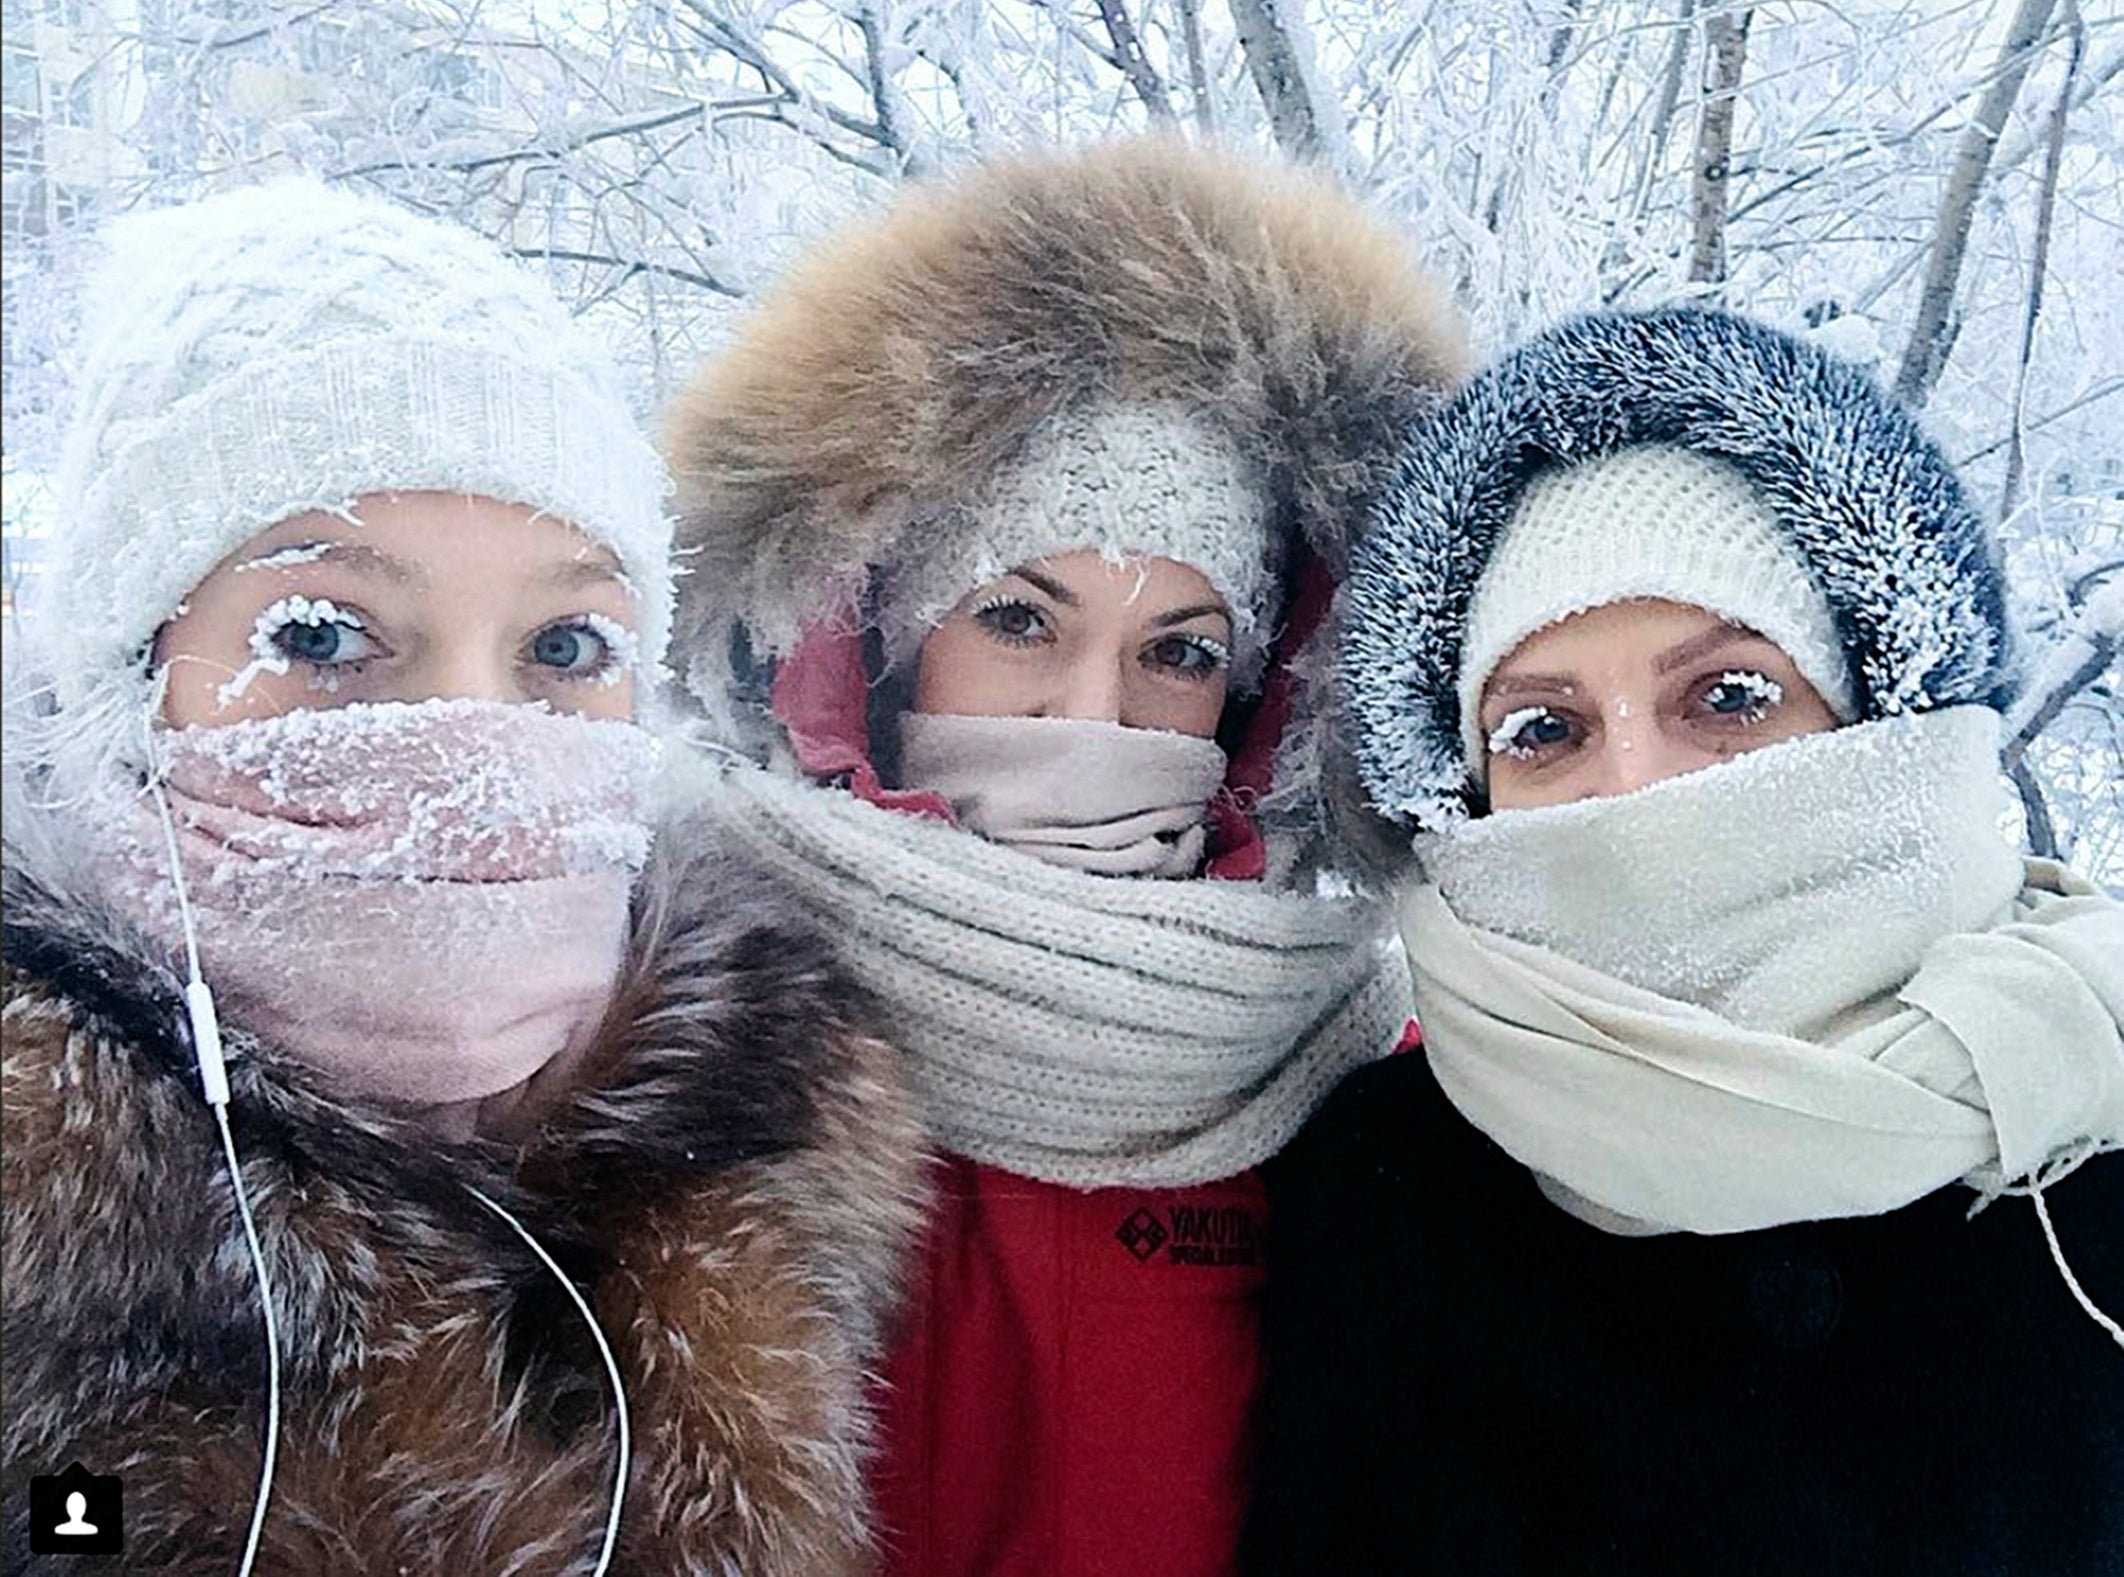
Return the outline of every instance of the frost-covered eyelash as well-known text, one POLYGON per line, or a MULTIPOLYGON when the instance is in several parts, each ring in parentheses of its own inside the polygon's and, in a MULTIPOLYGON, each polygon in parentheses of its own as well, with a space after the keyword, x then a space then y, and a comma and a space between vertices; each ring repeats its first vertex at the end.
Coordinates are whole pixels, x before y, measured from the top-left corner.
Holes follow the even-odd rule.
POLYGON ((604 614, 589 612, 570 622, 597 636, 606 648, 607 659, 596 671, 581 677, 587 682, 608 686, 615 685, 637 670, 640 659, 639 641, 635 633, 624 625, 604 614))
POLYGON ((1487 740, 1488 754, 1506 756, 1516 759, 1529 759, 1538 753, 1536 748, 1518 743, 1518 736, 1529 724, 1549 714, 1550 709, 1544 706, 1527 706, 1515 710, 1505 715, 1489 733, 1487 740))
MULTIPOLYGON (((247 642, 253 659, 216 691, 219 704, 226 707, 239 699, 262 672, 285 676, 291 669, 291 659, 277 644, 276 637, 286 628, 299 624, 313 627, 336 622, 358 631, 367 631, 367 626, 353 610, 343 609, 328 599, 292 594, 270 604, 258 613, 247 642)), ((315 673, 326 671, 319 665, 310 665, 315 673)))
POLYGON ((1745 693, 1749 699, 1749 704, 1742 712, 1726 715, 1756 722, 1784 700, 1783 686, 1773 678, 1752 670, 1729 670, 1720 674, 1715 686, 1730 686, 1745 693))
POLYGON ((1180 641, 1211 659, 1211 666, 1207 672, 1221 671, 1229 666, 1231 655, 1230 647, 1225 643, 1205 634, 1194 632, 1176 632, 1160 638, 1180 641))
POLYGON ((1024 598, 1008 594, 997 594, 980 602, 973 610, 972 617, 986 626, 997 639, 1007 642, 1026 643, 1037 638, 1034 632, 1006 632, 988 625, 989 616, 1011 608, 1023 608, 1037 619, 1046 619, 1043 610, 1024 598))

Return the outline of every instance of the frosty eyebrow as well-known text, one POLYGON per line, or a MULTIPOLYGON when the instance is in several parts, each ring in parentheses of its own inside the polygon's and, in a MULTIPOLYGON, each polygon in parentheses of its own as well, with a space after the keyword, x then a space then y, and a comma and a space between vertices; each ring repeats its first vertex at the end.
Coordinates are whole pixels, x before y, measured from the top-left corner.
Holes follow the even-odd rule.
POLYGON ((262 551, 242 561, 239 567, 262 566, 276 559, 290 564, 327 561, 342 564, 353 569, 375 573, 397 584, 427 585, 426 577, 417 567, 365 544, 318 540, 284 545, 262 551))

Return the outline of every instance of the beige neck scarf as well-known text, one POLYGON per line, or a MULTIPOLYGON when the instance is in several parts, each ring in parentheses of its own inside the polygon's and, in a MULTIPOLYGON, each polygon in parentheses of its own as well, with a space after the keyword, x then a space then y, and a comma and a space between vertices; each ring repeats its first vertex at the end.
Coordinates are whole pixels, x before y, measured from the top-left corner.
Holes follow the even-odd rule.
POLYGON ((1053 865, 1104 876, 1185 879, 1197 875, 1204 860, 1208 803, 1224 780, 1228 759, 1214 741, 1174 732, 1128 727, 1105 721, 1012 716, 996 717, 906 713, 900 720, 900 786, 939 794, 967 830, 1053 865))
POLYGON ((1726 1232, 1893 1209, 1958 1179, 1989 1193, 2124 1141, 2124 910, 2055 866, 2020 860, 2000 838, 1996 714, 1962 707, 1790 741, 1623 797, 1494 816, 1418 843, 1427 880, 1407 897, 1402 917, 1431 1063, 1456 1107, 1544 1180, 1551 1197, 1608 1230, 1726 1232))
POLYGON ((939 821, 881 808, 846 792, 740 767, 705 802, 726 826, 735 848, 774 875, 845 942, 844 955, 888 1011, 891 1036, 908 1050, 932 1129, 943 1148, 1009 1171, 1077 1188, 1185 1186, 1235 1175, 1280 1150, 1346 1072, 1392 1052, 1410 1015, 1408 974, 1382 904, 1360 898, 1273 891, 1253 882, 1110 880, 1035 859, 939 821))

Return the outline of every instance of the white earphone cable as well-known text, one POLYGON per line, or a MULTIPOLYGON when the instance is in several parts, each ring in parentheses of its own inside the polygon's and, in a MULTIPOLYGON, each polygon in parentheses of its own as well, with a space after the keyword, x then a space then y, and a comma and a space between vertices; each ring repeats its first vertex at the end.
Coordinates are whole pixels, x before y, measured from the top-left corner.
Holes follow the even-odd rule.
POLYGON ((267 1368, 267 1407, 259 1482, 238 1577, 249 1577, 256 1561, 273 1484, 280 1427, 280 1363, 278 1327, 269 1277, 227 1115, 229 1092, 224 1055, 212 993, 202 978, 196 934, 171 813, 155 754, 151 720, 147 724, 149 765, 147 785, 158 809, 185 942, 188 979, 184 991, 193 1043, 205 1097, 214 1113, 246 1243, 257 1280, 265 1329, 267 1368))
MULTIPOLYGON (((260 1478, 238 1577, 250 1577, 257 1557, 272 1489, 280 1428, 280 1363, 278 1327, 264 1255, 247 1195, 227 1113, 230 1094, 214 999, 202 977, 196 933, 172 815, 162 784, 150 720, 146 728, 149 757, 147 787, 158 809, 185 942, 187 973, 185 995, 193 1044, 205 1097, 215 1117, 245 1239, 259 1287, 267 1348, 267 1408, 260 1478)), ((613 1559, 631 1459, 631 1429, 623 1383, 615 1356, 585 1300, 543 1246, 511 1213, 478 1189, 466 1185, 472 1195, 514 1229, 559 1282, 588 1327, 602 1359, 615 1400, 617 1432, 617 1465, 612 1497, 595 1577, 604 1577, 613 1559)))
POLYGON ((582 1295, 546 1250, 516 1217, 476 1187, 466 1184, 469 1193, 513 1228, 560 1284, 589 1329, 605 1367, 614 1398, 617 1434, 617 1462, 614 1485, 600 1555, 592 1577, 604 1577, 614 1556, 625 1491, 631 1467, 631 1429, 623 1383, 617 1361, 604 1334, 582 1295))

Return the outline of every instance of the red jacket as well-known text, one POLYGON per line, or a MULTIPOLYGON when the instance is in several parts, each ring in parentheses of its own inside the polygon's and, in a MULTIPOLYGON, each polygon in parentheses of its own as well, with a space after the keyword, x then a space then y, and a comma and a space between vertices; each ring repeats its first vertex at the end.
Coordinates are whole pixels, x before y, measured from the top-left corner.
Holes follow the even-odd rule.
POLYGON ((954 1158, 946 1159, 907 1332, 887 1367, 881 1401, 882 1455, 873 1481, 890 1577, 1225 1577, 1234 1567, 1260 1370, 1256 1311, 1264 1270, 1266 1202, 1257 1174, 1188 1189, 1077 1191, 954 1158))

